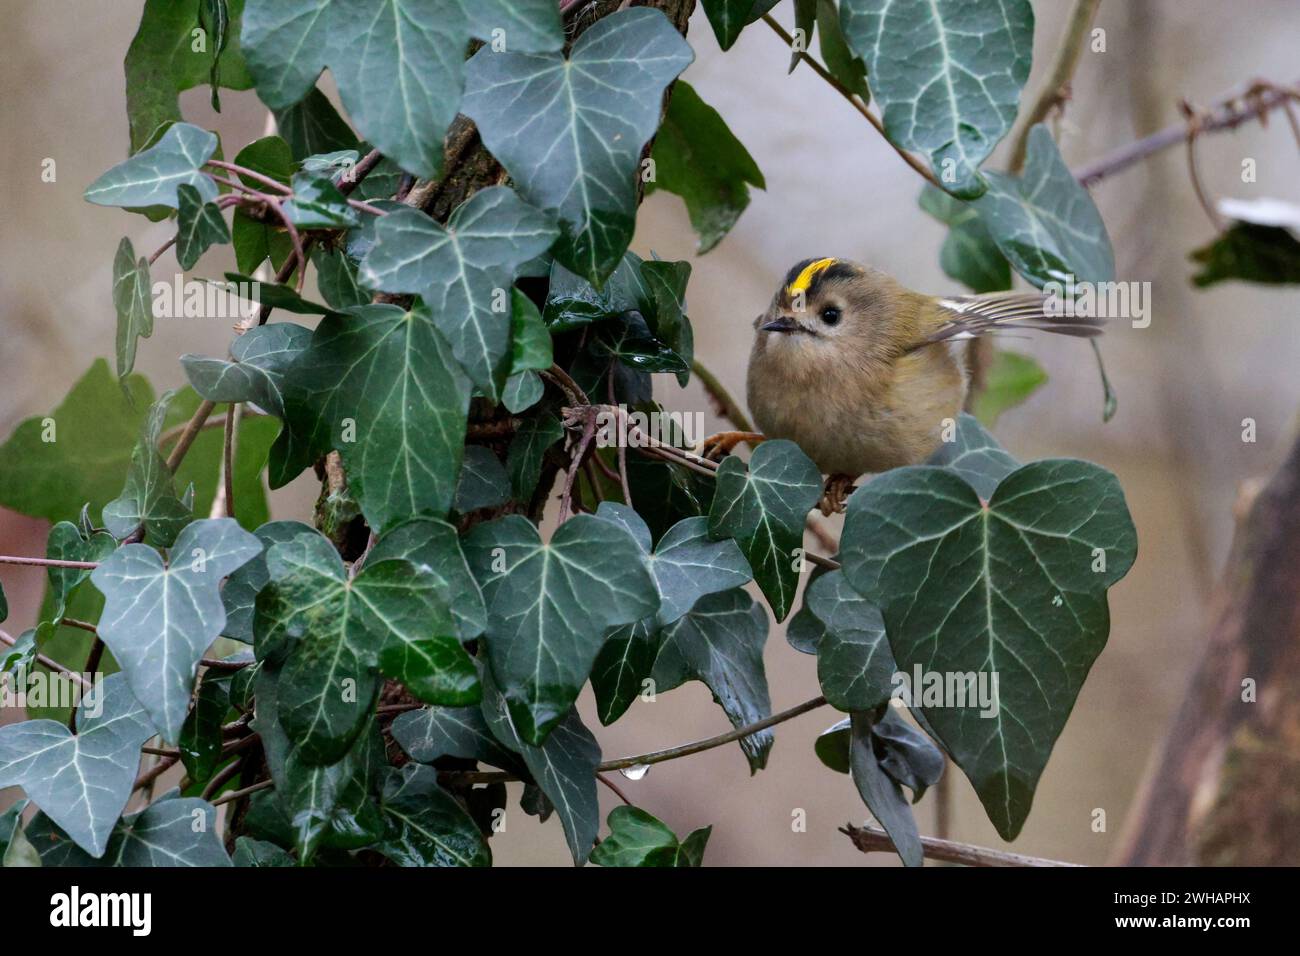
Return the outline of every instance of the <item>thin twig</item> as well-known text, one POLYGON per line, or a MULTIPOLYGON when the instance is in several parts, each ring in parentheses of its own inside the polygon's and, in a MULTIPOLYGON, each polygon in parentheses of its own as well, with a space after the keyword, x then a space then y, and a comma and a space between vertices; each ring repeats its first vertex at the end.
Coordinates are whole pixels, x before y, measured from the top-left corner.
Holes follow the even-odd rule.
POLYGON ((163 254, 177 242, 177 236, 174 235, 155 251, 148 259, 148 264, 152 266, 163 254))
MULTIPOLYGON (((1076 864, 1006 852, 983 847, 930 837, 919 837, 925 858, 975 867, 1076 867, 1076 864)), ((856 847, 864 853, 883 851, 895 852, 894 844, 885 831, 875 826, 856 827, 850 824, 838 829, 850 838, 856 847)))
POLYGON ((212 801, 212 806, 217 806, 240 799, 260 791, 272 788, 274 784, 272 780, 268 779, 256 783, 240 790, 230 791, 224 794, 220 797, 212 801))
MULTIPOLYGON (((798 51, 797 55, 804 61, 824 80, 845 98, 873 127, 905 162, 928 182, 937 188, 943 188, 932 172, 924 166, 922 162, 910 153, 894 144, 886 134, 882 123, 858 97, 842 84, 824 67, 814 58, 804 51, 798 51)), ((794 38, 769 14, 764 14, 762 18, 790 49, 794 49, 794 38)))
POLYGON ((205 787, 201 794, 201 799, 208 801, 227 783, 241 772, 244 760, 240 758, 233 761, 215 775, 205 787))
POLYGON ((200 664, 212 670, 225 671, 236 671, 251 665, 254 661, 233 661, 208 658, 202 658, 200 664))
POLYGON ((596 773, 596 779, 610 790, 626 805, 632 807, 636 807, 633 802, 614 782, 607 778, 604 774, 596 773))
POLYGON ((238 427, 242 404, 237 402, 231 404, 226 420, 224 431, 222 467, 224 495, 223 505, 225 516, 234 517, 235 513, 234 490, 234 469, 238 427))
POLYGON ((162 758, 156 765, 138 776, 132 788, 133 792, 149 786, 159 777, 179 761, 179 756, 162 758))
POLYGON ((98 567, 98 563, 32 557, 0 555, 0 564, 80 569, 93 569, 98 567))
MULTIPOLYGON (((216 159, 209 159, 205 165, 216 167, 256 181, 287 195, 292 195, 293 189, 273 178, 257 172, 246 167, 216 159)), ((247 189, 247 185, 239 184, 240 188, 247 189)))
POLYGON ((178 440, 167 459, 168 470, 174 474, 178 469, 190 447, 202 429, 207 419, 215 407, 215 403, 204 399, 197 408, 191 418, 182 431, 178 440))

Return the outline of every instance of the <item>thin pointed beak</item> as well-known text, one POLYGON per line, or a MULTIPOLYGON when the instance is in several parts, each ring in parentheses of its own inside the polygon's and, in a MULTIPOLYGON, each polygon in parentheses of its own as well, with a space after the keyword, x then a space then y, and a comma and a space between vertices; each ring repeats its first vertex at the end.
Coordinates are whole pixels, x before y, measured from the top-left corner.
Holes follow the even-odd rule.
POLYGON ((761 326, 760 329, 764 331, 784 333, 792 333, 801 331, 801 328, 796 321, 787 316, 782 316, 761 326))

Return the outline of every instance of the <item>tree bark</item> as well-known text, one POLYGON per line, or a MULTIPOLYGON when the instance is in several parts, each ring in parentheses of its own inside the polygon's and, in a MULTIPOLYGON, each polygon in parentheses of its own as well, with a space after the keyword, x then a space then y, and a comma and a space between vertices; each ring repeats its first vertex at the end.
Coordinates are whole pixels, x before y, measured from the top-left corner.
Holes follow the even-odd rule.
POLYGON ((1131 815, 1118 861, 1127 865, 1295 865, 1300 862, 1300 693, 1300 523, 1300 434, 1282 464, 1258 494, 1245 493, 1238 504, 1239 523, 1227 565, 1212 607, 1209 640, 1182 704, 1131 815))

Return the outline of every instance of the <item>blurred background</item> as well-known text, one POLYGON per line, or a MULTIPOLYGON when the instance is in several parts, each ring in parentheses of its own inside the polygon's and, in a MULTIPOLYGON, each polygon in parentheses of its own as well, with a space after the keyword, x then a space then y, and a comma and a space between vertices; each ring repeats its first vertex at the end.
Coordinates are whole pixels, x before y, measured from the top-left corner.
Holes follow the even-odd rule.
MULTIPOLYGON (((1102 183, 1093 192, 1114 244, 1119 278, 1152 283, 1152 323, 1144 330, 1113 322, 1102 345, 1120 406, 1114 421, 1102 425, 1102 394, 1090 350, 1075 341, 1043 337, 1001 343, 1036 358, 1051 376, 1046 387, 998 421, 996 435, 1021 460, 1066 455, 1096 461, 1119 475, 1140 535, 1138 563, 1111 593, 1112 632, 1043 776, 1018 852, 1098 865, 1113 855, 1148 759, 1163 737, 1207 634, 1205 606, 1230 544, 1235 499, 1242 481, 1267 475, 1284 453, 1300 404, 1298 294, 1235 283, 1194 291, 1187 253, 1214 237, 1188 181, 1185 151, 1175 147, 1102 183), (1241 442, 1242 419, 1257 422, 1257 443, 1241 442), (1105 832, 1093 831, 1097 809, 1105 811, 1105 832)), ((169 226, 81 201, 83 187, 128 152, 122 60, 140 17, 137 0, 4 0, 0 234, 0 434, 54 407, 95 357, 113 355, 112 258, 121 234, 147 254, 169 237, 169 226), (57 182, 40 179, 47 158, 56 161, 57 182)), ((662 191, 645 201, 633 250, 694 264, 687 298, 699 357, 741 399, 753 316, 762 311, 789 265, 804 257, 837 256, 873 263, 916 289, 936 293, 961 291, 937 266, 945 229, 916 207, 921 181, 851 107, 804 65, 787 77, 788 49, 763 23, 753 24, 724 56, 698 10, 689 35, 698 57, 684 77, 720 112, 760 165, 767 181, 728 238, 700 258, 681 200, 662 191)), ((1258 77, 1294 84, 1300 6, 1290 0, 1103 0, 1095 25, 1105 31, 1105 53, 1084 52, 1057 136, 1064 158, 1075 167, 1178 120, 1179 99, 1204 107, 1258 77)), ((823 768, 811 742, 837 715, 823 708, 778 727, 768 768, 753 778, 734 745, 657 766, 641 781, 619 780, 632 799, 681 833, 713 823, 707 864, 889 865, 891 856, 860 854, 835 828, 867 816, 849 779, 823 768), (791 826, 803 810, 806 830, 791 826)), ((1209 196, 1298 200, 1296 144, 1282 116, 1201 139, 1200 167, 1209 196), (1241 161, 1256 159, 1257 182, 1241 182, 1241 161)), ((600 728, 586 696, 581 705, 608 758, 669 746, 729 729, 705 686, 695 683, 633 708, 611 728, 600 728)), ((176 357, 183 352, 224 354, 229 323, 160 319, 136 362, 159 392, 186 382, 176 357)), ((267 116, 251 93, 222 92, 223 114, 212 113, 205 88, 182 94, 184 116, 221 134, 228 153, 265 132, 267 116)), ((565 863, 561 827, 523 816, 512 805, 506 832, 492 842, 502 864, 565 863)), ((773 709, 784 709, 818 694, 814 660, 791 650, 775 625, 765 655, 773 709)), ((1004 847, 959 772, 951 782, 953 839, 1004 847)), ((34 624, 45 578, 40 569, 5 568, 13 635, 34 624)), ((1037 18, 1034 70, 1025 93, 1036 95, 1069 5, 1067 0, 1032 0, 1037 18)), ((0 510, 0 554, 43 554, 47 524, 0 510)), ((722 427, 700 388, 659 376, 657 395, 668 408, 706 412, 708 429, 722 427)), ((309 520, 318 487, 310 474, 271 496, 274 516, 309 520)), ((205 257, 198 272, 213 277, 234 264, 229 246, 205 257)), ((916 807, 922 833, 934 832, 933 796, 916 807)), ((179 269, 169 252, 154 266, 155 281, 179 269)), ((790 2, 773 11, 790 28, 790 2)))

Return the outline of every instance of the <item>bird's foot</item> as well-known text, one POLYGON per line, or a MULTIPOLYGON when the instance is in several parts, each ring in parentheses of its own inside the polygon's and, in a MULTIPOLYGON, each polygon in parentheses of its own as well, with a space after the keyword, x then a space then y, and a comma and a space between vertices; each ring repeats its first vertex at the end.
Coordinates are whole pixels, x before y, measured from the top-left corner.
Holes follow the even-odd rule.
POLYGON ((753 446, 765 440, 765 436, 760 433, 743 431, 723 431, 707 437, 700 445, 699 454, 704 458, 716 461, 729 454, 734 450, 735 446, 743 442, 753 446))
POLYGON ((828 517, 832 514, 844 512, 847 500, 854 490, 854 477, 843 474, 835 474, 827 478, 823 495, 818 506, 822 514, 828 517))

